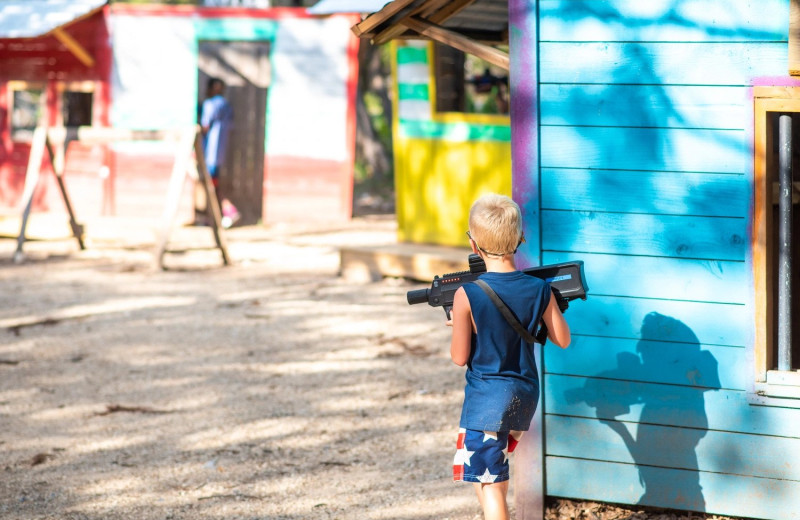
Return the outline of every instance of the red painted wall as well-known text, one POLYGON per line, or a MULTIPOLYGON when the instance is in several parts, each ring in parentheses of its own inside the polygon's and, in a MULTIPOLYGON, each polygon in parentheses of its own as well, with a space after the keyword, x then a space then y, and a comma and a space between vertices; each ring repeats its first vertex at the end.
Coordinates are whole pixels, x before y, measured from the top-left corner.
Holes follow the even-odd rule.
MULTIPOLYGON (((45 117, 50 125, 60 124, 61 102, 60 90, 68 82, 92 82, 94 87, 93 124, 107 127, 109 122, 111 54, 110 41, 106 20, 107 8, 64 28, 96 61, 92 67, 85 66, 53 36, 30 39, 0 39, 0 212, 13 213, 20 209, 21 200, 30 149, 29 143, 12 140, 10 132, 10 111, 14 105, 8 81, 23 81, 44 84, 47 96, 45 117)), ((80 183, 93 182, 101 193, 108 181, 99 177, 100 168, 111 163, 107 146, 88 146, 72 143, 67 152, 66 183, 81 178, 80 183)), ((49 162, 45 159, 42 177, 34 197, 34 211, 64 211, 64 205, 58 192, 49 162)), ((73 199, 78 191, 70 190, 73 199)))

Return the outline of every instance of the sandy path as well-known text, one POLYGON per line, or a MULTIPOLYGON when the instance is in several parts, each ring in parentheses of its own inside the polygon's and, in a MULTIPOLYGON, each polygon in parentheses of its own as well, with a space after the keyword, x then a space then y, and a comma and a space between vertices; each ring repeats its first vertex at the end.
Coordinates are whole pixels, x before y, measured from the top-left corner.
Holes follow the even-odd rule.
MULTIPOLYGON (((405 292, 424 285, 389 279, 363 286, 338 278, 338 245, 395 241, 392 220, 360 220, 337 230, 242 228, 227 233, 234 266, 221 268, 216 250, 170 257, 171 271, 154 270, 150 249, 154 235, 136 226, 113 227, 114 221, 99 222, 88 251, 80 252, 71 240, 26 244, 27 263, 12 265, 13 240, 0 240, 0 519, 32 519, 160 519, 479 519, 477 504, 469 487, 450 483, 451 448, 461 400, 462 370, 452 365, 447 354, 448 334, 440 309, 406 305, 405 292)), ((210 243, 209 230, 179 229, 173 237, 177 244, 210 243)), ((567 503, 554 505, 549 517, 556 518, 556 507, 598 513, 597 518, 641 518, 567 503)))

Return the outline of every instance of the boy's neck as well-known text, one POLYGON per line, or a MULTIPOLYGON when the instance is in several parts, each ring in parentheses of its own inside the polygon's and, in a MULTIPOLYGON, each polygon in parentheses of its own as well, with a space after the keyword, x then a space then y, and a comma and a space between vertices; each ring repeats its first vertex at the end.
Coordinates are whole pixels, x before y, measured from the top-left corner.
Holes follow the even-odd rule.
POLYGON ((485 263, 487 272, 512 272, 517 270, 513 254, 506 255, 502 257, 497 257, 481 254, 481 256, 485 263))

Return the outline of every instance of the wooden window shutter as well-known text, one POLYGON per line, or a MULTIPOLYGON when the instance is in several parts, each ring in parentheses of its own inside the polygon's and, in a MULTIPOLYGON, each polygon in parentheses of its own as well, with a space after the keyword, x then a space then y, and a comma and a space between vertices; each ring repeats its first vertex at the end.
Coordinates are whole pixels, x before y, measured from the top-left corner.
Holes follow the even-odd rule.
POLYGON ((788 71, 790 75, 800 75, 800 0, 791 0, 790 7, 789 36, 788 63, 788 71))

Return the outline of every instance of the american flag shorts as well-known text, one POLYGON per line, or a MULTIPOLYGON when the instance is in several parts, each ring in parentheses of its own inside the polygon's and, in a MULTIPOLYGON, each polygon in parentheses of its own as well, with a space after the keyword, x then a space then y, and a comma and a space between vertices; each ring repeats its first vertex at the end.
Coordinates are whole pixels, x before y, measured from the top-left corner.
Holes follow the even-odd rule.
POLYGON ((471 430, 462 428, 458 432, 457 449, 453 464, 453 481, 489 483, 500 482, 509 480, 509 471, 508 454, 513 452, 523 433, 518 431, 495 432, 471 430))

